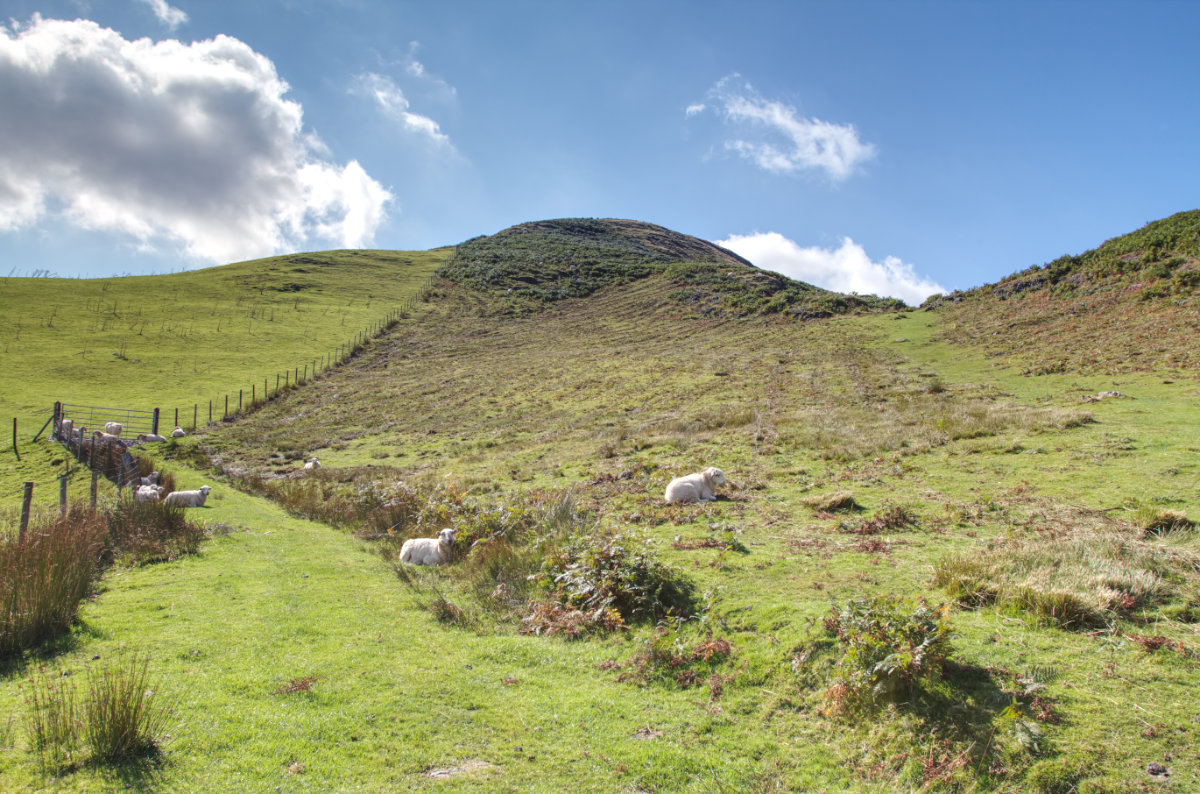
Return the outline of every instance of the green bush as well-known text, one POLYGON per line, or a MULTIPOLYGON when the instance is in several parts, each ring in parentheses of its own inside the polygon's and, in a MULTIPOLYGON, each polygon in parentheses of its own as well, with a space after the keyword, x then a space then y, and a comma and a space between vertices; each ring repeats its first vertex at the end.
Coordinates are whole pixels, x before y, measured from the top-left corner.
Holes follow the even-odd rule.
POLYGON ((890 702, 907 693, 921 680, 932 679, 940 674, 942 663, 949 651, 949 626, 946 605, 931 607, 924 600, 891 596, 876 596, 869 599, 855 599, 840 607, 834 604, 824 624, 825 629, 836 637, 842 649, 842 655, 834 669, 834 681, 826 694, 833 711, 852 711, 882 702, 890 702))

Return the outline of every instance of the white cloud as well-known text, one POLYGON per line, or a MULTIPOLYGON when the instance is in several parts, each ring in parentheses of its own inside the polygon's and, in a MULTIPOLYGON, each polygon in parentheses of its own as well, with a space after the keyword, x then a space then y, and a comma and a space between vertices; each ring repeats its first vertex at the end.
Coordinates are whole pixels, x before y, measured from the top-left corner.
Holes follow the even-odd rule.
MULTIPOLYGON (((861 141, 854 126, 798 117, 796 109, 779 102, 766 100, 735 73, 717 82, 708 94, 712 110, 737 130, 738 137, 726 141, 724 147, 769 172, 788 174, 810 169, 822 170, 835 180, 845 179, 860 165, 875 156, 875 146, 861 141)), ((687 108, 686 115, 690 117, 702 112, 709 107, 698 102, 687 108)))
POLYGON ((410 109, 410 104, 403 92, 389 76, 373 73, 366 73, 356 77, 350 92, 372 98, 384 113, 400 123, 406 131, 415 133, 439 146, 453 148, 448 136, 441 132, 439 124, 429 117, 414 113, 410 109))
POLYGON ((931 295, 947 292, 941 285, 917 275, 912 265, 890 256, 879 262, 872 261, 863 248, 847 237, 837 250, 818 247, 802 247, 777 232, 733 235, 717 244, 735 252, 759 267, 827 289, 845 293, 871 294, 898 298, 910 305, 918 305, 931 295))
POLYGON ((392 196, 356 163, 334 164, 312 133, 303 131, 301 105, 285 98, 288 88, 270 60, 235 38, 221 35, 201 42, 130 40, 89 20, 44 20, 36 16, 26 25, 0 30, 0 96, 5 98, 0 128, 0 230, 15 230, 54 216, 87 229, 126 235, 143 249, 171 246, 202 260, 226 262, 306 247, 316 239, 344 247, 362 247, 370 242, 392 196))
POLYGON ((171 6, 164 0, 141 0, 152 9, 159 21, 167 25, 168 29, 173 31, 180 25, 188 21, 188 15, 180 9, 171 6))

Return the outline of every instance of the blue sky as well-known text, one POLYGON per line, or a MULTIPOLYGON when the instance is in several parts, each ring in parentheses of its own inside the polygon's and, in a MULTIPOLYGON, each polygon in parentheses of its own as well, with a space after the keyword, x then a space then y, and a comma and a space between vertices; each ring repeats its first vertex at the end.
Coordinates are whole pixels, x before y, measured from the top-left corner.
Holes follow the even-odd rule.
POLYGON ((1200 3, 1181 0, 1006 2, 408 2, 373 0, 174 0, 6 0, 0 47, 0 274, 79 276, 170 272, 291 251, 346 247, 421 249, 454 243, 525 221, 559 217, 621 217, 648 221, 728 245, 762 266, 835 289, 895 295, 915 304, 934 291, 975 286, 1066 253, 1076 253, 1174 212, 1199 207, 1200 3))

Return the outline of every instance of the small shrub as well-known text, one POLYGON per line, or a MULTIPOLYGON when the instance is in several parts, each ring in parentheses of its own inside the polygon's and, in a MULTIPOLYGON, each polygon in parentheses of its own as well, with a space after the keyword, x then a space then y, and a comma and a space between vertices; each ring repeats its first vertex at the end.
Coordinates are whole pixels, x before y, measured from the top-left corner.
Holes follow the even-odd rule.
POLYGON ((150 674, 148 657, 134 654, 92 668, 87 675, 87 696, 82 712, 84 731, 93 758, 100 761, 111 761, 134 756, 152 755, 158 751, 160 739, 165 730, 169 712, 155 692, 150 674))
POLYGON ((833 711, 853 711, 882 702, 890 702, 909 692, 919 681, 936 677, 949 651, 949 626, 946 605, 931 607, 923 600, 890 596, 877 596, 872 598, 852 600, 842 607, 834 605, 825 621, 825 629, 836 637, 842 647, 843 655, 834 668, 834 682, 826 694, 833 711))
POLYGON ((76 691, 72 681, 53 670, 41 669, 27 681, 26 698, 28 709, 26 716, 26 729, 31 743, 45 769, 57 772, 73 763, 78 752, 80 723, 76 701, 76 691))
POLYGON ((0 536, 0 657, 11 656, 66 629, 74 618, 79 604, 88 594, 97 572, 106 532, 103 515, 74 506, 62 517, 57 516, 31 525, 23 541, 17 536, 0 536))

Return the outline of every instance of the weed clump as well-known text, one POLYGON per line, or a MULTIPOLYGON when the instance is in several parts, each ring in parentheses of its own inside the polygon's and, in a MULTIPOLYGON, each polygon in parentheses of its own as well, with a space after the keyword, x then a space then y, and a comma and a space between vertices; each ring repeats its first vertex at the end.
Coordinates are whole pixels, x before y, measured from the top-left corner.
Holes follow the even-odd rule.
POLYGON ((855 599, 840 607, 834 604, 824 622, 824 629, 836 638, 842 649, 842 655, 834 669, 833 682, 825 694, 833 713, 848 713, 871 707, 882 702, 893 702, 920 682, 937 677, 949 652, 949 635, 948 608, 944 605, 930 606, 924 600, 891 596, 876 596, 869 599, 855 599))
POLYGON ((676 626, 660 625, 633 656, 625 662, 618 679, 643 684, 658 682, 670 683, 681 688, 689 688, 707 683, 714 699, 722 693, 723 687, 732 677, 719 674, 718 670, 732 655, 733 647, 729 641, 720 637, 713 638, 711 631, 699 642, 692 646, 684 639, 676 626))
POLYGON ((547 594, 526 620, 527 629, 539 633, 555 629, 557 619, 569 616, 570 622, 605 630, 641 620, 657 620, 670 616, 689 616, 695 609, 695 594, 692 582, 659 560, 645 537, 634 533, 608 528, 601 528, 548 550, 537 581, 547 594))

